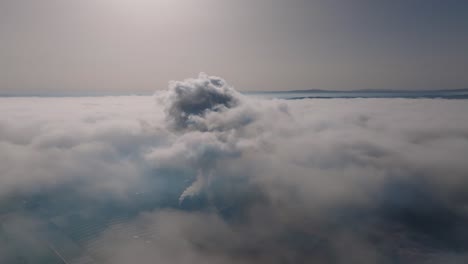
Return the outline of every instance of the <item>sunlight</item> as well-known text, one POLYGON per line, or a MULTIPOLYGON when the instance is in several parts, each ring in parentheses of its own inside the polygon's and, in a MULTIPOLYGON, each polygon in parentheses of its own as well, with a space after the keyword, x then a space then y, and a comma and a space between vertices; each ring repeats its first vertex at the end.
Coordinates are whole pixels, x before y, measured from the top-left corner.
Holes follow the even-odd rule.
POLYGON ((101 6, 119 17, 119 19, 124 19, 128 20, 127 22, 145 23, 150 24, 154 23, 159 24, 167 24, 175 20, 179 21, 184 18, 188 10, 193 10, 192 7, 196 5, 195 1, 187 0, 101 0, 104 6, 101 6))

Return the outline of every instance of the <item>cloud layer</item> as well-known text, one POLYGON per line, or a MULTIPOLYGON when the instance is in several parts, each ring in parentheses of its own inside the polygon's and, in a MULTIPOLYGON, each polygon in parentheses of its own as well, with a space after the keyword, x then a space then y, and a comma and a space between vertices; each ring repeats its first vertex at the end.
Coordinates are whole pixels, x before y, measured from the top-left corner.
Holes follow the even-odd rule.
MULTIPOLYGON (((468 106, 465 101, 390 99, 265 100, 239 94, 221 78, 201 74, 198 78, 172 83, 167 91, 158 93, 153 97, 47 98, 1 98, 0 139, 0 210, 4 231, 24 242, 24 231, 17 227, 26 222, 33 242, 46 240, 70 262, 86 260, 90 263, 305 263, 465 263, 468 251, 467 202, 468 106)), ((0 249, 0 260, 11 260, 18 254, 17 249, 0 249)))

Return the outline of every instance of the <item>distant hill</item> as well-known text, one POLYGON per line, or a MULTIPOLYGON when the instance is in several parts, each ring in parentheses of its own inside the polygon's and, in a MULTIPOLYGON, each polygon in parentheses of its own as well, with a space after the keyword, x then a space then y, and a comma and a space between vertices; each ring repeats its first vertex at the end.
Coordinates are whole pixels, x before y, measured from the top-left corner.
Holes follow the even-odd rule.
POLYGON ((332 90, 316 89, 296 90, 292 90, 270 91, 259 91, 247 92, 250 93, 449 93, 464 92, 468 92, 468 88, 463 89, 440 89, 416 90, 394 89, 369 89, 347 90, 332 90))
POLYGON ((274 91, 267 91, 251 92, 246 94, 265 96, 270 98, 293 99, 310 99, 317 98, 315 99, 326 98, 414 98, 412 99, 421 98, 427 98, 458 99, 468 99, 468 89, 458 89, 436 90, 385 90, 372 89, 352 90, 347 91, 341 90, 329 90, 311 89, 309 90, 274 91))

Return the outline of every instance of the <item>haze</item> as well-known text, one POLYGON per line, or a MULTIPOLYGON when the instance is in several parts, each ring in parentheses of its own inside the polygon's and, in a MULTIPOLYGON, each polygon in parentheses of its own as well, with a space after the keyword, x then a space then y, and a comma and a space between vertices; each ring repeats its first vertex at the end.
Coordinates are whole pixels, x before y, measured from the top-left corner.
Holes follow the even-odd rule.
POLYGON ((92 94, 122 94, 149 93, 166 87, 169 80, 178 80, 204 72, 225 77, 239 90, 337 89, 455 89, 468 87, 468 75, 464 73, 468 67, 468 3, 464 1, 358 1, 291 1, 265 0, 249 1, 201 0, 197 1, 167 0, 89 0, 71 1, 49 0, 0 0, 0 94, 13 95, 45 94, 49 95, 92 94))

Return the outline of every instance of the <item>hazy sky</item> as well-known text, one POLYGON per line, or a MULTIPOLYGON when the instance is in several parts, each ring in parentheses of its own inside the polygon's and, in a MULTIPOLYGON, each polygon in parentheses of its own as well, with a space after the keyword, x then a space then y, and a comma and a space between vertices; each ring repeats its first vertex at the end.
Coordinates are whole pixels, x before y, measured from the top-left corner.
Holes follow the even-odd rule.
POLYGON ((166 87, 169 80, 196 76, 201 72, 222 76, 240 90, 335 89, 395 88, 402 89, 429 89, 468 88, 468 0, 391 0, 385 1, 361 0, 280 0, 78 0, 74 1, 52 0, 0 0, 0 94, 83 93, 146 93, 166 87))

